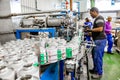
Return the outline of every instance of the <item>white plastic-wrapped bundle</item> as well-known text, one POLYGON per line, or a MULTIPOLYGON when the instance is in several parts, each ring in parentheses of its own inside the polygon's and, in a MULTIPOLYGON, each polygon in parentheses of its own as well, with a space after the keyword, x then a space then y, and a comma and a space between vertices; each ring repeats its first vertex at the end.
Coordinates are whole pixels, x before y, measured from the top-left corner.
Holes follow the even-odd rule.
POLYGON ((40 61, 42 62, 40 62, 42 65, 46 63, 47 62, 47 58, 48 56, 45 49, 46 48, 40 47, 40 61))
POLYGON ((8 56, 8 51, 3 47, 1 45, 0 50, 0 59, 3 59, 7 54, 8 56))
POLYGON ((28 64, 24 65, 22 69, 18 72, 18 77, 24 76, 27 75, 31 75, 36 77, 39 78, 39 67, 35 67, 31 65, 33 64, 28 64))
POLYGON ((58 46, 57 49, 61 51, 62 59, 65 59, 66 57, 66 51, 65 51, 66 49, 66 45, 60 45, 62 46, 58 46))
POLYGON ((8 68, 10 64, 11 65, 15 62, 21 59, 17 54, 13 56, 8 56, 7 54, 4 58, 4 62, 5 60, 7 62, 7 66, 8 68))
POLYGON ((24 75, 26 76, 22 76, 16 79, 17 80, 39 80, 39 78, 31 75, 24 75))
POLYGON ((38 60, 37 56, 33 55, 27 55, 22 59, 25 61, 27 62, 25 63, 32 63, 32 64, 38 61, 38 60))
POLYGON ((40 47, 45 47, 46 39, 44 37, 40 42, 40 47))
POLYGON ((0 78, 3 80, 15 80, 15 70, 14 72, 11 68, 7 68, 6 66, 0 66, 0 78))
POLYGON ((57 40, 59 39, 52 38, 48 40, 49 47, 55 46, 54 47, 58 46, 57 40))
POLYGON ((7 61, 4 61, 4 59, 0 59, 0 66, 7 66, 8 65, 7 61))
POLYGON ((38 60, 38 59, 36 55, 35 54, 35 50, 34 52, 33 46, 35 43, 35 41, 34 40, 26 39, 25 40, 21 40, 6 42, 7 43, 2 46, 0 46, 0 67, 4 66, 7 66, 3 69, 2 67, 2 69, 0 68, 0 78, 8 80, 15 80, 15 71, 17 75, 17 77, 24 77, 21 75, 24 75, 24 73, 32 75, 32 76, 31 80, 36 80, 36 76, 37 78, 37 80, 38 80, 39 76, 39 68, 33 67, 32 64, 39 61, 38 60), (25 67, 27 68, 23 67, 27 64, 31 64, 31 67, 25 67), (14 72, 14 76, 13 78, 13 74, 14 72))
POLYGON ((40 55, 40 60, 41 65, 43 65, 47 63, 48 64, 56 62, 59 60, 65 59, 66 57, 66 48, 72 48, 70 49, 72 52, 72 56, 69 57, 71 57, 76 56, 78 52, 79 43, 79 39, 78 36, 75 36, 69 43, 65 43, 67 42, 63 39, 57 38, 58 39, 52 38, 43 38, 39 39, 39 41, 34 40, 36 39, 30 39, 18 40, 14 41, 6 42, 7 43, 2 46, 4 47, 0 47, 0 56, 4 56, 5 57, 1 58, 0 59, 2 59, 2 61, 0 61, 0 65, 1 64, 7 63, 7 65, 2 65, 5 66, 8 68, 13 68, 12 70, 16 72, 17 76, 17 80, 20 80, 22 78, 26 78, 27 75, 31 75, 31 76, 29 80, 35 80, 39 78, 39 69, 40 68, 36 67, 31 66, 35 63, 38 63, 38 55, 40 55), (34 46, 36 43, 37 47, 34 46), (37 56, 36 54, 37 52, 37 56))
POLYGON ((46 49, 48 56, 48 63, 52 63, 57 62, 57 48, 55 47, 49 47, 48 49, 47 47, 47 51, 46 49))
POLYGON ((120 37, 119 37, 117 42, 117 46, 120 51, 120 37))
POLYGON ((71 42, 73 43, 68 43, 66 46, 66 48, 71 48, 72 50, 72 56, 76 56, 78 54, 79 48, 78 43, 74 42, 75 43, 71 42))
POLYGON ((9 64, 8 67, 13 68, 16 73, 18 73, 23 67, 23 65, 28 64, 26 62, 22 60, 17 60, 19 61, 13 61, 13 63, 9 64))
POLYGON ((63 39, 57 38, 56 41, 57 44, 58 42, 58 46, 61 46, 64 45, 62 46, 66 45, 66 41, 63 39))

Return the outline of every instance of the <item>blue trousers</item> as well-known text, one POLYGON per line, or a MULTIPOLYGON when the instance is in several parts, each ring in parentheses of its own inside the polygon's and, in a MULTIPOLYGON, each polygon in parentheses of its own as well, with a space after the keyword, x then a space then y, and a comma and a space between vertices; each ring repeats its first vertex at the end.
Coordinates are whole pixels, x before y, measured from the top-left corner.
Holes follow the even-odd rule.
POLYGON ((94 70, 100 75, 102 75, 103 71, 103 67, 102 69, 103 65, 103 59, 104 53, 104 49, 106 45, 106 39, 102 39, 104 40, 96 40, 94 41, 96 46, 93 48, 93 53, 92 54, 93 58, 94 70))
POLYGON ((112 34, 106 34, 107 36, 108 45, 107 52, 111 53, 112 52, 112 48, 113 44, 112 34))

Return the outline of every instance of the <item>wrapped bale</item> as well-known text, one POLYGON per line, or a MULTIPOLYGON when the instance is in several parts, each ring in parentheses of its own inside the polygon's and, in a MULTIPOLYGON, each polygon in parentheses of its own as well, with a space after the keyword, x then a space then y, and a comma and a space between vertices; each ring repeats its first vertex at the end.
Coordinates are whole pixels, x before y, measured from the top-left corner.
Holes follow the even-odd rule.
POLYGON ((120 51, 120 38, 119 36, 117 43, 117 47, 120 51))
POLYGON ((120 30, 117 34, 118 39, 117 40, 117 47, 120 51, 120 30))

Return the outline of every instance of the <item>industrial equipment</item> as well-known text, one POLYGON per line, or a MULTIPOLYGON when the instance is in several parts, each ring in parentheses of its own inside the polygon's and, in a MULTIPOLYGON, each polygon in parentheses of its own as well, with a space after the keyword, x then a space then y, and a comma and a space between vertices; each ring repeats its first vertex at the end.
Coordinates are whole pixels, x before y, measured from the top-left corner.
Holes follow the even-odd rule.
MULTIPOLYGON (((2 59, 1 62, 2 63, 9 62, 9 65, 3 65, 6 66, 8 68, 13 68, 13 73, 15 70, 17 77, 16 79, 18 80, 22 78, 29 78, 30 80, 35 79, 35 80, 39 78, 41 79, 39 80, 51 80, 50 77, 53 80, 64 80, 65 78, 65 76, 69 76, 70 73, 71 75, 71 80, 79 80, 83 71, 83 66, 84 58, 88 59, 87 58, 87 54, 90 53, 94 45, 94 43, 90 42, 89 43, 85 41, 84 40, 84 28, 78 24, 76 16, 74 16, 66 12, 64 13, 60 12, 56 14, 50 14, 52 13, 40 15, 27 14, 30 16, 24 16, 21 20, 20 24, 21 28, 20 29, 16 29, 16 36, 19 40, 20 38, 20 32, 42 32, 44 33, 36 36, 38 37, 33 37, 29 39, 26 39, 8 42, 1 47, 0 48, 0 54, 1 52, 4 57, 0 57, 2 59), (41 72, 43 67, 40 66, 44 66, 49 65, 51 65, 43 71, 45 72, 41 72), (49 36, 41 36, 46 33, 44 32, 49 32, 49 36), (20 69, 17 69, 13 66, 9 66, 11 65, 20 66, 20 69), (88 44, 91 47, 87 48, 88 44), (7 56, 8 54, 9 53, 10 58, 7 56), (16 64, 16 62, 19 62, 20 60, 20 63, 16 64), (49 73, 52 76, 48 76, 49 73), (65 75, 64 74, 64 73, 69 73, 65 75), (53 75, 57 75, 53 77, 52 77, 53 75), (39 39, 34 39, 37 38, 39 39), (52 36, 51 34, 52 32, 52 36), (47 79, 46 77, 47 75, 47 79)), ((12 79, 14 80, 16 76, 12 76, 12 79)), ((88 78, 88 80, 89 80, 89 74, 87 74, 88 78)), ((21 15, 27 15, 25 14, 18 14, 21 15)), ((87 68, 89 67, 86 64, 87 68)), ((6 79, 8 78, 3 78, 6 79)))
POLYGON ((76 23, 77 19, 76 21, 76 16, 72 17, 71 16, 67 14, 61 14, 63 13, 59 14, 61 13, 57 14, 53 14, 39 15, 34 15, 30 16, 32 15, 24 17, 21 19, 20 26, 24 28, 32 28, 30 27, 38 29, 41 28, 50 28, 48 27, 52 28, 52 27, 56 28, 56 37, 61 37, 67 40, 68 41, 70 41, 74 35, 74 33, 76 29, 75 25, 76 27, 76 23))

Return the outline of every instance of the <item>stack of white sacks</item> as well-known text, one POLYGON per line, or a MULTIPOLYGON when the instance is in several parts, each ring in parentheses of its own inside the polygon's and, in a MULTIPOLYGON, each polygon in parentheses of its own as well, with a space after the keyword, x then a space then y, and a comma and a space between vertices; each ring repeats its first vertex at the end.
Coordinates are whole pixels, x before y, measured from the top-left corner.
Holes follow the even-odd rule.
POLYGON ((23 78, 29 78, 29 80, 39 80, 39 68, 34 66, 33 65, 33 64, 38 63, 38 56, 36 54, 36 50, 34 46, 35 44, 39 45, 40 54, 41 58, 41 60, 45 60, 40 64, 45 65, 43 64, 48 64, 53 63, 66 58, 66 48, 71 48, 72 50, 72 57, 77 56, 79 47, 79 41, 78 36, 75 36, 71 41, 67 43, 64 39, 56 38, 58 39, 50 38, 45 38, 39 39, 39 41, 34 40, 36 39, 28 39, 13 41, 8 42, 0 47, 0 78, 7 80, 15 80, 16 77, 16 80, 21 80, 23 78), (60 52, 59 56, 58 54, 58 49, 60 52))
POLYGON ((18 80, 22 80, 20 79, 27 75, 31 75, 31 79, 29 80, 39 80, 39 71, 38 67, 36 67, 32 66, 33 63, 38 61, 37 59, 37 55, 36 57, 35 52, 32 47, 34 45, 34 41, 29 39, 24 39, 26 40, 20 40, 8 42, 2 46, 0 48, 0 78, 4 79, 2 80, 15 80, 17 79, 15 79, 16 77, 19 79, 16 80, 18 80))

